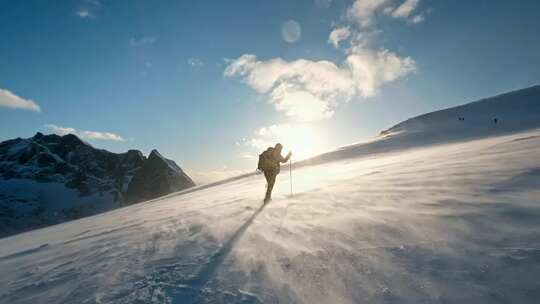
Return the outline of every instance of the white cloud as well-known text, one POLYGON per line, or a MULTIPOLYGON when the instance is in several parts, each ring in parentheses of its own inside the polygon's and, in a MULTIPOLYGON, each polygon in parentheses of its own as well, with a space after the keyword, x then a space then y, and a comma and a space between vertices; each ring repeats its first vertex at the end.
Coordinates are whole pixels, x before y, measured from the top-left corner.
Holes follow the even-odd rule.
POLYGON ((402 58, 386 49, 380 50, 375 52, 364 48, 352 51, 346 60, 359 93, 362 97, 369 97, 374 96, 381 85, 395 80, 416 70, 416 65, 414 60, 409 57, 402 58))
POLYGON ((346 15, 348 19, 354 21, 362 28, 374 27, 374 19, 377 13, 382 12, 383 15, 390 16, 394 18, 403 19, 408 21, 411 23, 419 23, 424 20, 424 16, 420 14, 410 18, 412 14, 417 8, 421 0, 405 0, 399 5, 397 7, 393 4, 394 0, 356 0, 347 10, 346 15))
POLYGON ((411 19, 411 21, 412 23, 417 24, 423 22, 425 19, 426 18, 422 15, 417 15, 415 16, 411 19))
POLYGON ((269 126, 262 127, 256 131, 253 138, 247 139, 244 138, 239 144, 254 148, 259 151, 265 150, 267 148, 273 146, 277 143, 286 141, 286 138, 293 132, 291 131, 295 128, 291 125, 286 123, 284 124, 276 124, 269 126))
POLYGON ((96 18, 96 15, 97 11, 101 9, 102 5, 100 1, 98 0, 84 0, 80 5, 80 7, 75 11, 75 15, 82 19, 92 19, 96 18))
POLYGON ((69 134, 75 134, 77 133, 75 129, 74 128, 64 127, 59 126, 52 124, 48 124, 44 126, 49 129, 56 134, 61 136, 69 134))
POLYGON ((236 143, 239 146, 246 146, 258 149, 264 149, 272 145, 272 143, 266 140, 259 138, 249 138, 251 139, 242 138, 242 140, 236 143))
POLYGON ((200 67, 204 66, 205 62, 198 58, 189 58, 187 61, 188 64, 193 67, 200 67))
POLYGON ((341 27, 333 29, 329 36, 328 42, 335 46, 334 47, 338 48, 341 41, 345 40, 349 38, 351 34, 351 31, 349 27, 341 27))
POLYGON ((388 0, 356 0, 353 5, 348 8, 346 13, 348 18, 358 23, 362 27, 366 27, 372 25, 375 14, 378 10, 382 8, 384 4, 388 3, 388 0))
POLYGON ((28 99, 24 99, 16 95, 8 90, 0 89, 0 107, 6 107, 16 109, 21 109, 39 112, 41 111, 40 107, 37 103, 33 101, 28 99))
POLYGON ((292 133, 296 126, 286 123, 282 124, 276 124, 268 126, 262 127, 256 132, 256 135, 267 140, 271 143, 265 146, 267 147, 283 140, 292 133))
POLYGON ((83 19, 91 19, 95 18, 95 15, 87 9, 80 9, 75 12, 75 13, 77 16, 83 19))
POLYGON ((406 0, 392 12, 392 17, 397 18, 408 18, 418 5, 420 0, 406 0))
POLYGON ((346 70, 341 69, 330 61, 313 61, 302 59, 288 62, 280 58, 271 59, 267 61, 258 61, 255 55, 246 54, 231 62, 225 70, 225 75, 229 77, 236 76, 243 77, 245 82, 258 92, 262 94, 268 94, 270 102, 274 104, 277 110, 283 112, 287 115, 305 121, 329 118, 333 113, 331 106, 342 94, 347 99, 354 91, 350 76, 346 70))
POLYGON ((107 132, 86 131, 81 131, 80 130, 79 135, 83 138, 98 140, 102 140, 121 141, 125 141, 125 139, 118 135, 113 133, 107 132))
POLYGON ((301 121, 311 121, 327 119, 333 116, 335 107, 341 102, 349 101, 353 96, 370 97, 375 95, 381 85, 394 80, 415 70, 415 61, 408 57, 402 58, 387 50, 383 49, 376 51, 358 45, 349 49, 346 60, 339 66, 329 61, 314 61, 303 59, 288 62, 280 58, 276 58, 265 61, 258 60, 255 55, 246 54, 231 62, 225 70, 224 74, 228 77, 238 76, 242 78, 248 85, 261 94, 267 94, 270 101, 278 111, 283 112, 287 115, 301 121))
POLYGON ((135 48, 140 47, 148 46, 153 44, 157 41, 157 37, 151 36, 143 36, 145 37, 134 38, 136 37, 131 38, 130 41, 130 45, 135 48))
POLYGON ((62 136, 68 134, 74 134, 83 139, 98 140, 121 141, 125 141, 125 139, 119 135, 113 133, 107 132, 85 131, 77 130, 73 128, 69 127, 64 127, 52 124, 45 125, 45 127, 57 134, 62 136))
POLYGON ((271 97, 275 104, 276 110, 284 112, 288 116, 293 117, 301 121, 313 121, 327 119, 333 116, 334 112, 331 108, 331 104, 334 100, 325 100, 308 91, 303 88, 295 88, 291 83, 283 83, 271 93, 271 97))

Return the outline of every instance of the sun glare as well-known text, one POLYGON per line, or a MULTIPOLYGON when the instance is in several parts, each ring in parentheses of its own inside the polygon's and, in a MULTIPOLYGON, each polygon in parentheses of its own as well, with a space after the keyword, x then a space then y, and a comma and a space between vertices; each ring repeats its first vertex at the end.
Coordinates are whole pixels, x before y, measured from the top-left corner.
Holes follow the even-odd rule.
POLYGON ((323 151, 323 143, 321 138, 313 128, 305 125, 296 125, 290 126, 289 130, 283 134, 279 140, 284 146, 284 150, 283 154, 287 153, 289 150, 292 151, 294 160, 301 160, 315 155, 323 151))

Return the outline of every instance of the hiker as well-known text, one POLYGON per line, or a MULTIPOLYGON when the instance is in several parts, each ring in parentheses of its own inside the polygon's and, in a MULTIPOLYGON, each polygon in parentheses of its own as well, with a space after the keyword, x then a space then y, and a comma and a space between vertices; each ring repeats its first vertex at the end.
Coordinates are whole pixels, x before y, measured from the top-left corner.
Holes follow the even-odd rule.
POLYGON ((290 151, 285 158, 281 154, 283 147, 280 143, 277 143, 274 148, 270 147, 261 154, 259 156, 258 169, 264 173, 265 178, 267 182, 267 187, 265 196, 264 203, 266 203, 271 200, 271 194, 275 181, 277 175, 280 171, 280 163, 286 163, 290 158, 292 154, 290 151))

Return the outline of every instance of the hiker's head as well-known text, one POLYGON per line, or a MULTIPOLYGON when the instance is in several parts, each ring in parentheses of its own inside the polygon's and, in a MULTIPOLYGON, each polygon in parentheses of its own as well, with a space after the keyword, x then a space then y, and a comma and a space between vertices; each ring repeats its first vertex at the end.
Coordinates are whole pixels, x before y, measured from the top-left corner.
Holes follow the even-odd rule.
POLYGON ((278 142, 275 146, 275 150, 276 150, 281 152, 283 148, 283 146, 279 143, 278 142))

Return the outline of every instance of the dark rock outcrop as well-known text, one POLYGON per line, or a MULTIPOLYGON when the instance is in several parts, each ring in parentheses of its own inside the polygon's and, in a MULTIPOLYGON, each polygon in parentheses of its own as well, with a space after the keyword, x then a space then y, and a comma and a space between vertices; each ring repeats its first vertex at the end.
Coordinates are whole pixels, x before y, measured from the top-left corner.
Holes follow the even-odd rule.
MULTIPOLYGON (((101 149, 96 149, 73 134, 61 136, 53 134, 48 136, 38 132, 35 136, 25 139, 19 138, 0 142, 0 186, 22 182, 27 185, 28 181, 39 182, 39 188, 43 190, 43 184, 62 185, 70 191, 75 190, 79 197, 87 198, 88 203, 81 207, 70 201, 60 202, 65 198, 60 194, 45 198, 41 190, 35 190, 31 200, 24 204, 20 203, 17 193, 8 195, 8 190, 4 191, 6 195, 0 196, 0 221, 10 214, 17 214, 15 221, 24 220, 37 214, 34 209, 38 208, 40 217, 46 214, 51 205, 61 205, 63 209, 51 211, 51 220, 40 221, 40 227, 74 218, 70 215, 85 216, 112 209, 124 205, 151 199, 194 186, 194 182, 174 161, 166 159, 154 149, 147 159, 139 150, 130 150, 125 153, 114 153, 101 149), (101 207, 92 206, 95 196, 99 197, 101 207), (107 204, 102 202, 108 200, 107 204)), ((0 224, 0 237, 4 233, 0 224)), ((11 222, 15 219, 8 218, 11 222)))
POLYGON ((126 197, 127 201, 138 200, 146 200, 161 196, 175 191, 191 187, 195 185, 189 176, 183 172, 181 168, 177 166, 174 162, 163 157, 157 150, 153 150, 140 169, 136 172, 131 181, 127 190, 126 197))

